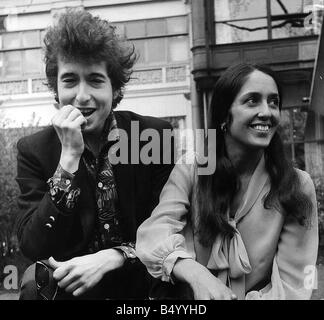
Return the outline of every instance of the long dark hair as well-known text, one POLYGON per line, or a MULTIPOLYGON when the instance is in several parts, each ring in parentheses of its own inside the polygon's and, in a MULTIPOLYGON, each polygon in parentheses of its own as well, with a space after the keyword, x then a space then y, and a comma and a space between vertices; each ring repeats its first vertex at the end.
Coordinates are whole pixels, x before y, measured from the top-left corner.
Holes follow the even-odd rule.
MULTIPOLYGON (((229 224, 226 216, 226 212, 240 187, 240 184, 236 170, 229 158, 226 149, 224 133, 220 125, 227 122, 230 115, 229 110, 234 100, 248 77, 253 71, 258 70, 272 77, 277 85, 279 94, 280 102, 279 108, 281 109, 282 97, 281 86, 276 74, 272 70, 265 66, 243 63, 228 68, 221 76, 216 83, 214 88, 209 111, 209 121, 208 128, 212 129, 216 129, 216 171, 211 175, 198 175, 196 198, 199 215, 196 232, 201 243, 206 246, 212 244, 218 234, 222 234, 225 236, 233 236, 235 229, 229 224)), ((270 177, 271 187, 264 201, 264 207, 268 209, 279 204, 283 208, 285 213, 296 218, 301 225, 305 225, 307 219, 307 215, 312 205, 310 199, 301 191, 299 178, 289 159, 285 155, 282 141, 278 132, 276 132, 273 137, 269 145, 264 152, 266 169, 270 177)))

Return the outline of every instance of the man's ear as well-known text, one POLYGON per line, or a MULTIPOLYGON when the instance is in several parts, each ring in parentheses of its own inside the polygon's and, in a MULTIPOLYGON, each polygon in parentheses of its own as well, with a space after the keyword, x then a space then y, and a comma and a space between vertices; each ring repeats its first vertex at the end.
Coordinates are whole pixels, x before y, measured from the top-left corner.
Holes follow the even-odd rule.
POLYGON ((119 93, 120 95, 120 90, 113 90, 113 99, 114 101, 117 97, 118 99, 119 93))

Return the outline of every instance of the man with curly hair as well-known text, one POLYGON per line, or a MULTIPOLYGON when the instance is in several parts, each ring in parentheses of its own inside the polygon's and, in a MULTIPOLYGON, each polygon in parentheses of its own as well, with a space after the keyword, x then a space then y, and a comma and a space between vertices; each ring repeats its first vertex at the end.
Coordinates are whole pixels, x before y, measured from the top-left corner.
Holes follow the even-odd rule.
MULTIPOLYGON (((132 123, 136 123, 140 133, 146 129, 155 129, 161 138, 164 129, 171 129, 170 123, 151 117, 145 117, 128 111, 113 111, 122 98, 124 86, 129 80, 136 57, 133 47, 115 34, 115 28, 106 21, 83 10, 69 10, 61 14, 54 25, 48 29, 44 39, 47 83, 54 94, 60 109, 52 120, 52 125, 36 134, 22 138, 18 143, 18 162, 17 181, 21 191, 18 201, 20 211, 17 223, 18 237, 22 253, 35 263, 26 270, 22 283, 20 299, 147 299, 151 280, 144 267, 136 257, 135 240, 137 227, 148 217, 158 202, 159 195, 172 169, 172 164, 154 163, 147 164, 140 160, 136 163, 111 163, 109 154, 123 136, 121 130, 127 134, 127 149, 133 151, 136 146, 132 145, 132 123)), ((159 143, 160 159, 163 159, 163 140, 159 143)))

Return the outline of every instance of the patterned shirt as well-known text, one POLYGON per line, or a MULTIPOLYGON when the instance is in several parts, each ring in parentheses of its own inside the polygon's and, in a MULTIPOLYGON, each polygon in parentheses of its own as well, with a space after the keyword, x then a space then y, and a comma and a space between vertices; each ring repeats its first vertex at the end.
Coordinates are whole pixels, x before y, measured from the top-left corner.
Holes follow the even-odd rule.
MULTIPOLYGON (((105 124, 101 139, 99 156, 96 158, 85 143, 85 149, 83 154, 81 160, 85 165, 95 191, 96 201, 96 225, 93 238, 90 242, 88 248, 88 252, 92 253, 109 248, 118 248, 125 253, 125 247, 128 253, 134 254, 135 243, 125 243, 122 237, 119 222, 119 204, 117 190, 111 163, 110 163, 108 155, 109 148, 120 139, 116 119, 113 112, 111 112, 105 124)), ((49 192, 54 203, 62 210, 66 212, 72 211, 76 204, 80 193, 80 189, 73 186, 73 181, 74 175, 66 171, 59 165, 53 177, 48 182, 50 188, 49 192)))

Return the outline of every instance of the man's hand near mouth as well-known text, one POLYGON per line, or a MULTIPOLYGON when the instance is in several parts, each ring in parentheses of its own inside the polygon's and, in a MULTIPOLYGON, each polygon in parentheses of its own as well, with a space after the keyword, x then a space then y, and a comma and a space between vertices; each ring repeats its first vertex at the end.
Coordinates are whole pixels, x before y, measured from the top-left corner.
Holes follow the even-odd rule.
POLYGON ((52 119, 52 124, 57 133, 62 146, 61 156, 60 159, 60 164, 63 169, 71 173, 77 171, 79 164, 80 159, 82 154, 84 150, 84 142, 82 134, 82 128, 86 125, 87 121, 86 119, 80 110, 71 105, 64 105, 59 111, 52 119))

